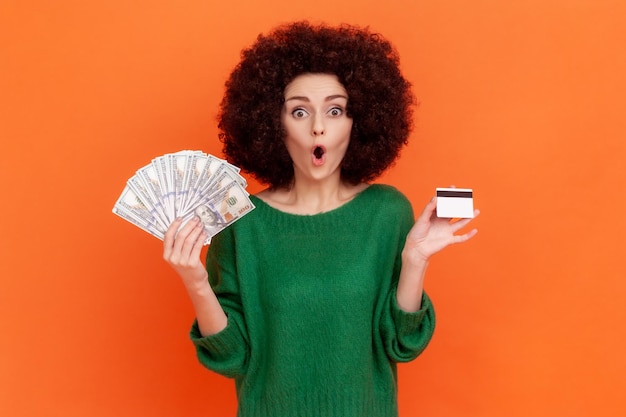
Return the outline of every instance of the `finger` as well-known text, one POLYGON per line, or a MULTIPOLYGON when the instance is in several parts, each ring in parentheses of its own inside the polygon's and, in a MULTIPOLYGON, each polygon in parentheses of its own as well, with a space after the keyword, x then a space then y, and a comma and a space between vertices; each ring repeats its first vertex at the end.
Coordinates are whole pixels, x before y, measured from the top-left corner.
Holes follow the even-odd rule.
POLYGON ((177 231, 180 226, 182 219, 180 218, 176 218, 171 224, 168 228, 165 234, 164 241, 165 242, 169 243, 173 243, 177 231))
POLYGON ((455 235, 454 243, 461 243, 466 241, 470 239, 475 236, 478 232, 478 230, 477 229, 473 229, 470 231, 462 235, 455 235))
POLYGON ((208 237, 208 233, 203 229, 196 241, 196 242, 193 247, 190 254, 190 259, 198 259, 200 256, 201 251, 204 245, 204 243, 207 239, 208 237))
POLYGON ((181 250, 187 238, 199 221, 197 217, 189 220, 185 225, 181 227, 182 220, 176 222, 176 224, 173 223, 170 229, 173 229, 174 237, 172 242, 164 256, 167 261, 171 263, 178 263, 181 258, 181 250))
POLYGON ((201 248, 203 240, 200 239, 201 234, 204 232, 204 226, 202 222, 198 221, 193 228, 186 237, 182 243, 181 250, 181 258, 187 261, 194 261, 193 252, 195 247, 199 245, 201 248))
POLYGON ((196 230, 197 227, 201 227, 203 226, 198 217, 194 216, 178 231, 174 244, 174 251, 178 253, 182 253, 183 247, 187 241, 196 230))
POLYGON ((437 205, 437 198, 435 195, 426 205, 423 210, 420 216, 420 220, 425 220, 430 219, 433 215, 437 205))
POLYGON ((176 218, 172 223, 166 232, 164 236, 163 244, 164 246, 164 258, 168 258, 170 255, 173 248, 176 235, 182 221, 182 218, 176 218))
POLYGON ((475 211, 474 209, 474 216, 473 218, 469 218, 461 219, 453 223, 451 223, 453 232, 455 232, 461 229, 467 225, 477 217, 480 213, 480 211, 476 209, 475 211))
POLYGON ((451 222, 451 227, 452 233, 455 233, 462 229, 470 223, 472 219, 463 219, 456 222, 452 223, 451 222))

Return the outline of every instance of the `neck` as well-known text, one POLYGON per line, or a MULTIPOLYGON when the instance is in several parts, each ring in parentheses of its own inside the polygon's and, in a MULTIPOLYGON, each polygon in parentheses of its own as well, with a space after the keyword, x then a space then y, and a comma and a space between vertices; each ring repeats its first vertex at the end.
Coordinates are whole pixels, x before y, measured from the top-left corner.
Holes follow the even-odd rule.
POLYGON ((296 180, 291 188, 286 192, 285 196, 291 205, 299 211, 308 214, 315 214, 330 210, 339 206, 345 201, 345 197, 348 187, 338 180, 333 180, 329 178, 322 181, 300 181, 296 180))
POLYGON ((357 185, 346 184, 340 181, 339 177, 329 177, 319 181, 299 178, 296 175, 293 186, 281 189, 267 190, 257 195, 257 196, 276 208, 288 212, 295 214, 310 215, 317 214, 335 209, 350 200, 359 192, 368 186, 365 183, 357 185))

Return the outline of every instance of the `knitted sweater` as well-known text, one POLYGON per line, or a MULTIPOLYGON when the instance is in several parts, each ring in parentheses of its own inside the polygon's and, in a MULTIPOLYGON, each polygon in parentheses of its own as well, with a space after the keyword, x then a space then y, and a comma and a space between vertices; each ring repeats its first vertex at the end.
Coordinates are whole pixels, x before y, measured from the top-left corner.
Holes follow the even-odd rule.
POLYGON ((434 312, 428 297, 424 293, 421 311, 410 313, 402 311, 396 304, 396 286, 401 266, 401 253, 406 236, 414 221, 410 202, 392 186, 372 185, 337 209, 314 215, 296 215, 283 212, 252 196, 256 209, 214 237, 207 256, 207 268, 211 283, 228 317, 227 327, 217 334, 202 337, 195 322, 190 334, 201 363, 209 369, 235 379, 240 417, 397 417, 396 362, 411 361, 425 349, 433 333, 435 322, 434 312))

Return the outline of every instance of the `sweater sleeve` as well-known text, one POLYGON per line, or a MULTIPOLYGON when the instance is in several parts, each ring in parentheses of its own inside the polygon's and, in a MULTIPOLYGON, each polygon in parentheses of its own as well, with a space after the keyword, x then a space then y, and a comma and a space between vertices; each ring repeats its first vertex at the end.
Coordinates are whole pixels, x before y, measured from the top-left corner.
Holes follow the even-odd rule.
POLYGON ((227 326, 220 332, 205 337, 201 335, 196 319, 193 324, 190 333, 190 337, 196 348, 197 355, 201 364, 207 368, 228 377, 235 377, 245 373, 249 354, 249 345, 240 295, 238 278, 236 268, 234 242, 231 228, 227 228, 213 238, 207 253, 207 269, 210 282, 228 318, 227 326))
POLYGON ((435 316, 433 307, 429 298, 425 292, 423 293, 421 309, 415 312, 405 312, 397 305, 396 296, 396 289, 394 288, 389 294, 386 304, 387 311, 384 310, 381 321, 381 333, 386 353, 391 360, 397 362, 407 362, 416 358, 426 348, 432 337, 435 326, 435 316))

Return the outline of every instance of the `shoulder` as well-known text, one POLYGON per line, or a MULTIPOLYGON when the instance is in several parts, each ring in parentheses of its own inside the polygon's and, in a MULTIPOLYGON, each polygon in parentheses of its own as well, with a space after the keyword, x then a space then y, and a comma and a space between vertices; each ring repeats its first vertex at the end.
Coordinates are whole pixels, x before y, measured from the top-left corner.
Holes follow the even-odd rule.
POLYGON ((370 200, 375 200, 386 206, 396 206, 401 209, 411 209, 411 204, 407 197, 399 190, 393 186, 385 184, 371 184, 366 190, 370 200))
POLYGON ((359 195, 354 201, 358 201, 354 208, 356 211, 373 215, 372 221, 385 223, 402 225, 403 228, 413 224, 414 218, 414 214, 412 206, 409 200, 403 193, 393 186, 384 184, 372 184, 359 195))
POLYGON ((379 231, 380 235, 384 234, 392 238, 396 236, 404 237, 414 222, 414 215, 411 203, 403 193, 393 186, 384 184, 372 184, 360 194, 355 210, 365 217, 370 229, 379 231))

